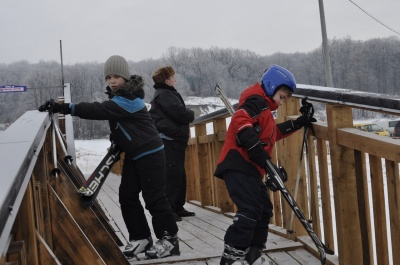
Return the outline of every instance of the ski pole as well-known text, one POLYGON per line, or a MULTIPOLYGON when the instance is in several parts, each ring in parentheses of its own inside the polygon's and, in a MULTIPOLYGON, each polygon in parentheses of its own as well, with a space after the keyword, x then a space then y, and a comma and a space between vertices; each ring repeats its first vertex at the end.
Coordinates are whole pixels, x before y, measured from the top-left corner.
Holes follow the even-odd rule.
MULTIPOLYGON (((294 196, 294 200, 297 200, 298 191, 299 185, 300 175, 303 158, 304 148, 304 146, 308 144, 307 143, 306 136, 308 132, 308 126, 304 131, 302 144, 300 156, 299 164, 297 173, 295 189, 294 196)), ((289 224, 290 223, 288 232, 290 236, 293 232, 294 234, 293 227, 294 212, 292 211, 289 224)))
POLYGON ((56 177, 61 173, 60 169, 57 168, 57 150, 56 146, 55 131, 55 125, 53 117, 51 119, 52 138, 52 143, 53 163, 54 167, 51 172, 52 175, 56 177))
MULTIPOLYGON (((295 201, 297 199, 299 184, 301 169, 303 158, 304 151, 305 151, 306 167, 307 188, 308 194, 308 200, 309 218, 308 222, 312 223, 311 197, 310 199, 311 193, 310 172, 308 160, 308 142, 307 138, 309 129, 309 127, 305 127, 304 131, 302 144, 298 169, 297 173, 295 189, 294 197, 295 201)), ((313 116, 314 112, 312 104, 307 102, 307 97, 302 99, 302 107, 300 108, 300 112, 309 119, 313 116)), ((294 233, 293 228, 294 211, 291 214, 288 233, 290 234, 294 233)), ((315 133, 312 127, 313 136, 315 133)))
POLYGON ((65 146, 64 141, 61 135, 61 131, 60 127, 56 124, 55 125, 56 129, 56 133, 59 141, 64 153, 64 161, 70 165, 72 164, 72 156, 69 155, 67 151, 65 146))

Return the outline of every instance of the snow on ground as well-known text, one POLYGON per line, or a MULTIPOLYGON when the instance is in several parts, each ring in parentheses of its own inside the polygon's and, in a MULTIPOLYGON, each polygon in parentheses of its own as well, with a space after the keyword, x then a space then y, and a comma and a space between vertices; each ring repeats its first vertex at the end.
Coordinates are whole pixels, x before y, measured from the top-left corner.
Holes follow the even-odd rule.
POLYGON ((93 140, 75 140, 76 159, 76 163, 80 170, 85 174, 92 173, 97 166, 103 158, 107 152, 107 148, 110 147, 110 141, 107 139, 97 139, 93 140))

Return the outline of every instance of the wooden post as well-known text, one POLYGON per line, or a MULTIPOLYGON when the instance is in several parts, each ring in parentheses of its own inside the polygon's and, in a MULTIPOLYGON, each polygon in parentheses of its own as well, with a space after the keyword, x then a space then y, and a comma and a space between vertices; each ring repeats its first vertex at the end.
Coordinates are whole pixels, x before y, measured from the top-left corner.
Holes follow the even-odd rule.
POLYGON ((400 177, 398 164, 391 161, 386 161, 386 170, 387 180, 388 194, 389 210, 390 222, 392 250, 393 260, 393 264, 400 264, 400 211, 400 177))
POLYGON ((26 258, 27 264, 37 265, 39 264, 38 253, 38 249, 36 237, 35 232, 35 218, 33 197, 32 186, 32 181, 31 179, 26 189, 25 194, 23 199, 14 224, 13 230, 15 237, 16 241, 20 240, 24 240, 26 258))
MULTIPOLYGON (((301 151, 301 145, 304 131, 303 129, 276 143, 278 150, 278 163, 284 167, 288 175, 288 181, 285 183, 286 187, 293 197, 295 196, 295 191, 299 160, 301 151)), ((306 190, 305 169, 305 160, 303 157, 297 195, 296 201, 300 208, 307 217, 308 215, 308 203, 306 190)), ((300 104, 300 100, 295 98, 290 98, 286 104, 281 106, 278 110, 278 115, 277 124, 294 118, 289 116, 299 114, 300 104)), ((285 200, 282 204, 283 227, 289 231, 290 226, 290 221, 292 214, 292 210, 285 200)), ((308 234, 295 215, 293 215, 293 225, 294 237, 308 234)))
POLYGON ((191 157, 192 161, 198 158, 197 164, 196 164, 198 168, 200 181, 200 185, 201 203, 202 207, 213 205, 213 201, 212 197, 213 191, 213 187, 211 184, 211 174, 212 174, 209 170, 209 168, 204 166, 208 163, 208 155, 207 148, 206 144, 199 144, 199 137, 205 136, 207 135, 206 128, 206 124, 197 124, 195 127, 195 131, 197 142, 197 156, 191 157))
MULTIPOLYGON (((328 163, 327 159, 328 157, 328 153, 326 143, 326 141, 321 139, 317 139, 317 144, 318 148, 317 150, 319 174, 320 186, 321 196, 322 212, 323 216, 324 236, 325 245, 332 250, 335 251, 334 243, 332 215, 331 201, 330 192, 329 182, 328 163)), ((319 211, 319 207, 315 210, 319 211)))
POLYGON ((187 201, 195 201, 202 202, 201 187, 201 182, 199 174, 198 146, 197 138, 190 138, 186 150, 185 164, 187 188, 186 197, 187 201))
MULTIPOLYGON (((230 212, 234 212, 234 204, 230 198, 224 181, 218 178, 214 178, 216 185, 216 195, 218 199, 217 202, 217 206, 221 209, 221 213, 230 212)), ((222 133, 226 132, 226 118, 220 118, 215 120, 214 121, 214 134, 219 135, 222 133)), ((221 141, 216 137, 214 143, 215 147, 214 152, 215 161, 214 162, 216 166, 220 155, 225 141, 221 141)))
POLYGON ((363 264, 363 243, 361 239, 360 220, 358 202, 358 198, 354 165, 354 153, 352 149, 338 145, 337 132, 337 128, 352 127, 353 123, 352 114, 352 108, 345 106, 327 104, 328 135, 330 142, 330 147, 333 188, 335 201, 336 225, 339 253, 339 262, 341 265, 350 264, 363 264))
POLYGON ((376 251, 377 259, 380 263, 385 264, 389 264, 387 233, 386 216, 384 192, 383 180, 382 165, 381 158, 373 155, 369 155, 369 159, 371 178, 372 199, 373 203, 374 215, 375 239, 376 251))

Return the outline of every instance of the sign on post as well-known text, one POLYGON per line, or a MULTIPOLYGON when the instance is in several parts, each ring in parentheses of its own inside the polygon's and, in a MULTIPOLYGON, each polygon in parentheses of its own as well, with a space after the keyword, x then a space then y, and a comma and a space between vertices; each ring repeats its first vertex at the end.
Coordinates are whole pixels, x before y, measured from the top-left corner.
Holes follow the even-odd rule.
POLYGON ((27 91, 27 87, 26 86, 12 85, 6 85, 4 86, 0 86, 0 93, 13 92, 25 92, 27 91))

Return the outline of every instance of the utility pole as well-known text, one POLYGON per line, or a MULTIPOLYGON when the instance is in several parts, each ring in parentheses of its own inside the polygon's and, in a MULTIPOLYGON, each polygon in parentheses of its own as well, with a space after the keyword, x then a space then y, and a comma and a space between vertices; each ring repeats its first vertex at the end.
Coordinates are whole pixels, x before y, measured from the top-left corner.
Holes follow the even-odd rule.
POLYGON ((333 87, 332 72, 330 61, 328 45, 327 35, 325 19, 324 11, 323 0, 319 0, 320 19, 321 21, 322 40, 323 50, 323 55, 325 68, 325 72, 326 82, 328 87, 333 87))

